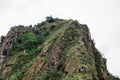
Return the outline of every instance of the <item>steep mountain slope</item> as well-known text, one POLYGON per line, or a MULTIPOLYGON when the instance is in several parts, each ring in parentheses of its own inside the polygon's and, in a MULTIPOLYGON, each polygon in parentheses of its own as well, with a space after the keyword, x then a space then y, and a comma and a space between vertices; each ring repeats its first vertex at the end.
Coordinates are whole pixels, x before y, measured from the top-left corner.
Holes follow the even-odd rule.
POLYGON ((106 66, 106 59, 102 58, 102 57, 99 51, 95 48, 94 42, 95 41, 91 40, 91 36, 89 30, 87 26, 83 24, 79 24, 77 21, 69 20, 58 19, 58 18, 54 19, 51 17, 47 17, 47 20, 41 23, 39 23, 33 27, 31 25, 25 27, 21 25, 13 27, 4 38, 4 36, 1 37, 0 50, 0 56, 1 54, 0 61, 0 66, 1 68, 0 73, 1 79, 10 80, 118 80, 120 79, 114 77, 110 74, 108 72, 106 66))

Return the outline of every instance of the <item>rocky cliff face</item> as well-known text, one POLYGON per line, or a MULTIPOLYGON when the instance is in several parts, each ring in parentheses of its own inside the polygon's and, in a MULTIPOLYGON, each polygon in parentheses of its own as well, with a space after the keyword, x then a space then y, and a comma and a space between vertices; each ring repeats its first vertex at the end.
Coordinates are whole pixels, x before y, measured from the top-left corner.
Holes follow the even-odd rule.
POLYGON ((91 38, 91 36, 88 28, 87 25, 81 24, 76 21, 70 20, 56 19, 58 18, 54 19, 51 17, 47 17, 47 20, 32 27, 31 25, 26 27, 25 27, 21 25, 13 27, 8 33, 7 36, 3 36, 1 37, 0 50, 0 73, 1 79, 10 80, 118 80, 120 79, 114 77, 110 74, 108 72, 106 66, 106 59, 102 58, 101 54, 100 53, 95 47, 94 41, 91 38))

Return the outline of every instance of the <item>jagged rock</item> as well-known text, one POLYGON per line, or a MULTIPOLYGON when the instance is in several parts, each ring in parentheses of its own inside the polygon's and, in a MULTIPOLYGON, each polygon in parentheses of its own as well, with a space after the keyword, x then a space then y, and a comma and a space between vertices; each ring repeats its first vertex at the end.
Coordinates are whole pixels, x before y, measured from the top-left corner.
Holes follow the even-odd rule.
POLYGON ((3 42, 5 38, 6 37, 2 36, 1 35, 0 40, 1 46, 3 42))
POLYGON ((82 68, 79 68, 77 72, 81 73, 79 72, 85 72, 86 70, 86 68, 84 67, 80 67, 82 68))
POLYGON ((0 77, 4 78, 6 80, 72 80, 119 80, 119 78, 116 78, 110 75, 106 67, 106 63, 104 59, 101 55, 99 51, 95 48, 95 44, 91 37, 88 26, 83 24, 79 24, 78 21, 70 20, 57 19, 59 18, 54 19, 50 17, 47 17, 47 20, 34 26, 31 25, 27 26, 19 25, 11 28, 6 37, 2 36, 1 38, 0 49, 0 77), (30 39, 31 40, 26 40, 26 39, 30 39), (33 36, 30 35, 32 33, 33 36))
POLYGON ((6 67, 12 66, 14 64, 6 64, 6 67))
POLYGON ((8 53, 7 49, 4 49, 2 54, 3 56, 7 56, 7 51, 8 53))

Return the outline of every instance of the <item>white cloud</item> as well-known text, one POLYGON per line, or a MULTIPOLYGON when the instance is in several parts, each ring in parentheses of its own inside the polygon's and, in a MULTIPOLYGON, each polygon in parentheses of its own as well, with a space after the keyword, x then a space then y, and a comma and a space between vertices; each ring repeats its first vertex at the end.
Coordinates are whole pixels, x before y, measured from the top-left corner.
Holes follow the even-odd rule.
POLYGON ((119 33, 120 27, 120 0, 0 0, 0 35, 5 35, 11 26, 22 24, 26 25, 33 24, 33 25, 45 19, 44 18, 44 17, 49 15, 53 15, 53 17, 57 17, 61 18, 70 19, 70 18, 79 20, 80 24, 81 23, 87 24, 90 28, 90 29, 92 36, 95 40, 97 48, 104 54, 107 59, 108 63, 107 63, 109 71, 115 74, 120 76, 120 68, 119 70, 120 64, 118 63, 117 63, 120 59, 119 60, 120 54, 120 45, 119 40, 120 42, 120 35, 119 37, 120 31, 119 33))

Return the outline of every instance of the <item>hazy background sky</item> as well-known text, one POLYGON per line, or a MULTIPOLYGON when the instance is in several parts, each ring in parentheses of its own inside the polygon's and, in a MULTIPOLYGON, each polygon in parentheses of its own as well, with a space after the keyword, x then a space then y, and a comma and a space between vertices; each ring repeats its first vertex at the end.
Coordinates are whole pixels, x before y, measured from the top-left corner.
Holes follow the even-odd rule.
POLYGON ((57 17, 65 19, 75 19, 79 21, 80 23, 87 24, 90 29, 91 34, 93 39, 95 40, 96 46, 102 54, 103 56, 107 58, 107 65, 108 69, 112 74, 117 75, 120 77, 120 36, 119 37, 120 31, 120 0, 0 0, 0 36, 2 35, 6 35, 6 34, 10 28, 16 25, 22 24, 24 25, 28 25, 32 24, 33 25, 44 20, 46 16, 52 15, 53 17, 57 17))

